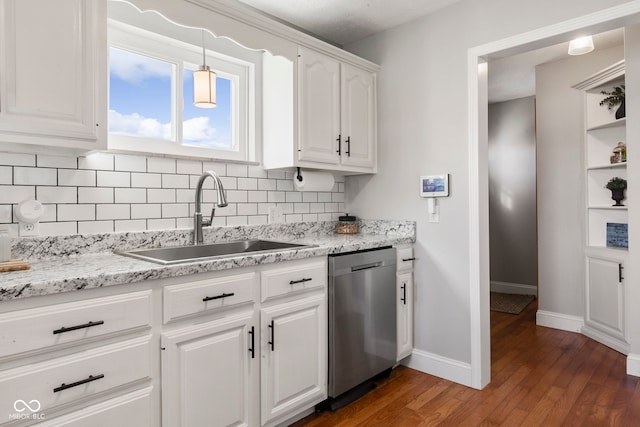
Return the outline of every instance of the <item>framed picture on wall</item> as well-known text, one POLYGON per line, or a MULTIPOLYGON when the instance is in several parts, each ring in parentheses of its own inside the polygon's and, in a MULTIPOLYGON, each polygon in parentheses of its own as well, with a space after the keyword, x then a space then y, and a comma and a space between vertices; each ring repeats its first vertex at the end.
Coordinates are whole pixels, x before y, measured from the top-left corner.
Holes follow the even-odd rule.
POLYGON ((449 174, 441 174, 439 175, 426 175, 420 177, 420 197, 445 197, 449 195, 449 174))

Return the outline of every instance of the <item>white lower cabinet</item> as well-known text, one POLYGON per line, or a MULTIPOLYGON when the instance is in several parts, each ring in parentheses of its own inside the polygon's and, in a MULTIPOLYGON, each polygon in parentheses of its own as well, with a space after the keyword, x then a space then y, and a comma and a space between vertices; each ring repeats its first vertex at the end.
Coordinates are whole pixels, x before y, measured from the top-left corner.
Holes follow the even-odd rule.
POLYGON ((415 258, 412 245, 401 245, 396 247, 397 267, 396 281, 397 327, 397 362, 410 355, 413 349, 414 312, 413 308, 414 294, 414 286, 413 271, 415 258))
POLYGON ((256 316, 253 310, 243 313, 165 333, 162 337, 162 406, 164 426, 196 427, 203 426, 257 426, 258 417, 256 395, 258 384, 257 366, 259 359, 255 334, 256 316))
POLYGON ((626 291, 624 281, 624 275, 623 260, 605 256, 592 255, 587 257, 587 281, 585 315, 585 323, 582 332, 586 335, 625 354, 629 352, 626 327, 626 291))
POLYGON ((326 399, 327 367, 327 318, 326 297, 324 293, 261 309, 261 327, 263 347, 261 393, 262 425, 267 424, 272 421, 281 421, 298 411, 309 407, 326 399))

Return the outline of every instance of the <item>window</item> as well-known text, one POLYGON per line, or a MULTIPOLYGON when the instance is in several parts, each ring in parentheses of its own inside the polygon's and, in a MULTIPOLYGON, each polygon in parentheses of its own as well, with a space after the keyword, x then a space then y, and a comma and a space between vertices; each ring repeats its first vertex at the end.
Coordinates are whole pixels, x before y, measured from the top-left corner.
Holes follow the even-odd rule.
POLYGON ((173 26, 168 33, 171 37, 163 35, 157 19, 150 26, 153 30, 109 20, 109 148, 139 152, 233 160, 254 160, 256 100, 255 79, 256 68, 261 66, 259 53, 244 49, 227 40, 219 40, 208 34, 205 39, 207 65, 216 72, 217 107, 212 109, 197 108, 193 104, 193 73, 202 63, 201 30, 182 27, 166 22, 161 26, 173 26))

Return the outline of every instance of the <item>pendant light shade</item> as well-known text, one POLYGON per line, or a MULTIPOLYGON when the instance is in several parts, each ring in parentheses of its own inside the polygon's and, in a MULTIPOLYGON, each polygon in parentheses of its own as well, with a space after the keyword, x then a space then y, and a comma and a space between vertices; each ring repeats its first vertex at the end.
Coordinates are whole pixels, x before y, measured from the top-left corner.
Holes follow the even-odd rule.
POLYGON ((209 66, 206 65, 204 39, 204 30, 202 33, 203 55, 203 65, 200 66, 198 70, 193 73, 194 95, 194 106, 201 108, 216 108, 216 73, 210 70, 209 66))
POLYGON ((592 36, 585 36, 572 40, 569 45, 568 52, 569 55, 580 55, 588 53, 594 50, 594 45, 593 41, 592 36))

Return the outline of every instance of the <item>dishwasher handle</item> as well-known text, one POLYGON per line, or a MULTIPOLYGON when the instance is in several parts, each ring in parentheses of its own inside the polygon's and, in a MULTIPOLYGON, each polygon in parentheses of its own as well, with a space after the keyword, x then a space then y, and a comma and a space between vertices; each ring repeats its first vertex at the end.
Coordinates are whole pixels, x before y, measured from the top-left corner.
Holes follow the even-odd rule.
POLYGON ((369 269, 376 268, 382 266, 383 263, 381 261, 373 263, 361 265, 359 266, 355 266, 351 267, 351 272, 355 272, 364 270, 369 269))

